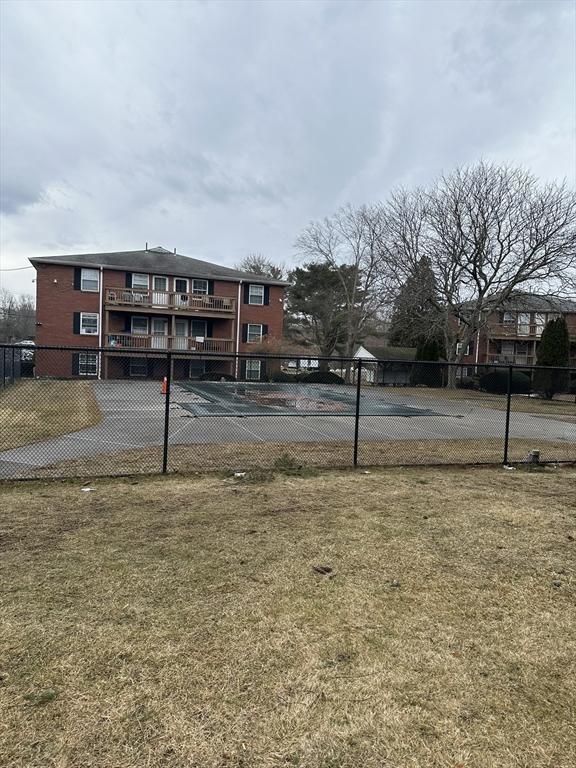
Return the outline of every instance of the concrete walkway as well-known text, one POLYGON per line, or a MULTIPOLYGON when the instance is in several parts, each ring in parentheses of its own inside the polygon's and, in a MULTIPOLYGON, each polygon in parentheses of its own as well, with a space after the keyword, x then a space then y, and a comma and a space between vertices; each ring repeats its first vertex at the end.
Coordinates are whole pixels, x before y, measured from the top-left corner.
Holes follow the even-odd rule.
MULTIPOLYGON (((101 381, 92 384, 103 416, 100 425, 0 453, 0 478, 29 476, 33 468, 94 456, 94 465, 97 470, 98 456, 109 458, 110 454, 163 444, 165 399, 157 382, 101 381)), ((452 400, 404 395, 401 389, 365 389, 361 411, 369 412, 360 420, 360 441, 400 440, 453 440, 495 438, 504 439, 505 412, 482 407, 470 400, 452 400), (371 407, 376 401, 427 411, 429 415, 403 416, 370 414, 371 407)), ((242 418, 235 416, 195 417, 181 405, 192 401, 195 396, 176 385, 173 390, 170 412, 169 444, 196 444, 243 443, 352 441, 354 432, 354 418, 348 415, 282 416, 277 417, 251 416, 242 418)), ((515 412, 511 414, 510 437, 532 439, 537 448, 539 441, 566 443, 565 459, 576 458, 576 424, 529 414, 515 412)))

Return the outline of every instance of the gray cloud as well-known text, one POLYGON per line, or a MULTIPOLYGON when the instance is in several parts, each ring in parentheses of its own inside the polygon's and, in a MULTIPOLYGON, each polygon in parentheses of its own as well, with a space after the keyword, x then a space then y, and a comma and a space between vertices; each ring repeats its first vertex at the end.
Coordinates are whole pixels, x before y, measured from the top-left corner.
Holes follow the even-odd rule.
MULTIPOLYGON (((566 176, 576 182, 575 118, 576 58, 574 5, 570 1, 538 2, 299 2, 36 2, 7 0, 0 5, 2 16, 1 108, 2 262, 4 268, 24 265, 29 254, 140 247, 147 241, 230 265, 252 250, 289 263, 295 237, 308 220, 328 214, 339 204, 381 200, 394 185, 426 183, 441 171, 483 158, 526 164, 545 180, 566 176)), ((29 272, 3 273, 4 284, 28 290, 29 272)))

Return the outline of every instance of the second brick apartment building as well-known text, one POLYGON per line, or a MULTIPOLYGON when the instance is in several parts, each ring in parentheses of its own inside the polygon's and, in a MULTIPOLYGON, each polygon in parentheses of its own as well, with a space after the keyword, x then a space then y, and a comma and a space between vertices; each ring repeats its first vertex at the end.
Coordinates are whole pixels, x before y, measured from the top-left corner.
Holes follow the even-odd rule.
POLYGON ((29 259, 37 271, 37 345, 80 346, 87 350, 71 353, 37 350, 36 372, 38 376, 118 378, 157 377, 165 373, 165 362, 153 353, 175 352, 172 371, 175 378, 196 378, 210 370, 258 380, 264 375, 262 360, 217 359, 219 353, 250 354, 265 337, 281 338, 283 329, 284 294, 287 283, 228 268, 156 247, 137 251, 40 257, 29 259), (106 350, 98 355, 97 348, 106 350))

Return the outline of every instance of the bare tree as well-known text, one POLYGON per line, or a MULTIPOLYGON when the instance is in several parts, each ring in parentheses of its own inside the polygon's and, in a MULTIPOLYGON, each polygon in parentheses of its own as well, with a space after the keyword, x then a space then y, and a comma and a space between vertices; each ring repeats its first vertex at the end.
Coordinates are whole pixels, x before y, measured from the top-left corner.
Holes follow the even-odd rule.
POLYGON ((521 169, 482 163, 441 177, 431 189, 414 195, 399 193, 382 207, 382 270, 398 278, 413 274, 418 257, 426 256, 436 279, 438 311, 441 319, 447 357, 451 361, 460 362, 469 343, 488 321, 490 314, 501 309, 515 291, 535 291, 560 294, 576 267, 576 194, 563 185, 540 186, 533 175, 521 169), (463 342, 458 353, 457 341, 463 342))
POLYGON ((286 270, 284 264, 277 264, 269 260, 261 253, 253 253, 247 255, 242 261, 235 266, 236 269, 272 279, 281 280, 285 280, 286 270))
POLYGON ((296 247, 300 255, 313 262, 327 264, 336 271, 341 282, 344 301, 344 355, 351 358, 368 323, 376 314, 382 302, 382 292, 378 290, 382 276, 380 268, 379 247, 381 236, 381 219, 377 208, 364 206, 357 209, 348 206, 342 208, 334 215, 321 221, 311 223, 296 240, 296 247))
POLYGON ((33 339, 35 335, 35 311, 33 298, 28 295, 17 296, 6 289, 0 289, 0 342, 5 343, 33 339))

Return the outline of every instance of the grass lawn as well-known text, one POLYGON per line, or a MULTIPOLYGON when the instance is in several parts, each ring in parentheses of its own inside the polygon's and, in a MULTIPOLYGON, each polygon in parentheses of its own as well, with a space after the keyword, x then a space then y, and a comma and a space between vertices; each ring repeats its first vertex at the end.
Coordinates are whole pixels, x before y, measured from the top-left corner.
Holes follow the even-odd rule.
POLYGON ((243 478, 211 476, 97 480, 83 493, 80 482, 3 484, 0 488, 0 764, 14 768, 423 768, 570 768, 576 761, 576 469, 548 469, 538 471, 405 469, 359 473, 333 471, 307 476, 250 472, 243 478))
MULTIPOLYGON (((506 395, 491 394, 486 392, 462 389, 446 389, 419 387, 407 387, 396 390, 403 394, 430 399, 462 401, 468 401, 475 406, 505 411, 507 403, 506 395)), ((512 395, 511 408, 512 412, 517 412, 551 416, 567 416, 569 421, 576 421, 576 404, 574 395, 562 394, 551 400, 530 397, 523 395, 512 395)))
MULTIPOLYGON (((190 473, 215 470, 243 470, 249 468, 270 468, 287 458, 306 467, 351 467, 353 462, 353 442, 353 440, 300 443, 238 443, 170 445, 168 456, 169 472, 190 473)), ((360 440, 358 462, 363 466, 501 463, 503 459, 503 439, 474 440, 470 439, 430 440, 360 440)), ((29 477, 80 477, 95 473, 103 475, 160 473, 162 465, 162 446, 130 450, 67 461, 44 467, 27 467, 26 472, 29 477)), ((576 444, 566 441, 551 442, 540 439, 510 438, 509 458, 510 462, 524 462, 532 449, 540 449, 542 462, 576 462, 576 444)))
POLYGON ((24 380, 0 392, 0 421, 1 427, 0 450, 7 450, 82 429, 97 424, 100 420, 100 412, 90 383, 86 381, 30 380, 24 380))

